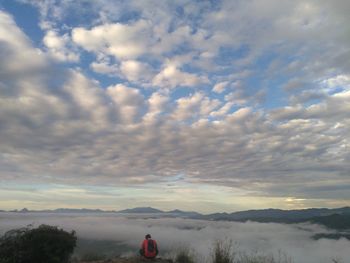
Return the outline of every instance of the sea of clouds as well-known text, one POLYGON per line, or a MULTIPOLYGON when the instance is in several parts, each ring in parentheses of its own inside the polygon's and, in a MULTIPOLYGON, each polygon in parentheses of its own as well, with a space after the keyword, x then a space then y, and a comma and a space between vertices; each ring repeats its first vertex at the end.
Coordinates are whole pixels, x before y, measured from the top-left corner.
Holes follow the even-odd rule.
POLYGON ((182 248, 190 248, 197 256, 201 262, 210 257, 214 243, 218 240, 232 240, 234 246, 237 251, 267 255, 272 254, 277 255, 281 252, 292 258, 294 263, 325 263, 332 262, 332 259, 337 259, 343 262, 350 258, 350 241, 345 239, 335 240, 325 239, 313 240, 312 236, 317 233, 326 233, 331 231, 319 225, 305 224, 287 224, 245 222, 247 223, 207 221, 178 218, 147 217, 134 215, 130 216, 111 214, 74 214, 12 213, 0 213, 0 234, 14 228, 21 227, 31 224, 35 226, 42 224, 56 225, 68 231, 75 230, 79 238, 98 240, 108 240, 122 242, 127 248, 125 254, 135 254, 145 234, 150 233, 158 241, 160 250, 163 255, 182 248))

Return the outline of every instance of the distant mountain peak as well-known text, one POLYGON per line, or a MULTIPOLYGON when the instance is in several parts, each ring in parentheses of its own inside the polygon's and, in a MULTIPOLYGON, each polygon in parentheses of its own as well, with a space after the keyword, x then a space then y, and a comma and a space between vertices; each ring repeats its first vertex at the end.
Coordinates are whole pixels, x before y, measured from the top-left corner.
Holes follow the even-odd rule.
POLYGON ((137 208, 126 209, 118 211, 118 213, 164 213, 164 211, 154 208, 150 207, 149 207, 135 207, 137 208))

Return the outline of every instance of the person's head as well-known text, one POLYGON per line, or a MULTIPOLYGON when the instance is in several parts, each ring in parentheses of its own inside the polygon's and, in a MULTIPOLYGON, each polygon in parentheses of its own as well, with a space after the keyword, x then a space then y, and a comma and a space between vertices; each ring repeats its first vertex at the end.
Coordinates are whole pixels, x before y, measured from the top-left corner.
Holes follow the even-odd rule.
POLYGON ((145 237, 145 239, 150 239, 151 237, 150 233, 149 235, 148 233, 145 237))

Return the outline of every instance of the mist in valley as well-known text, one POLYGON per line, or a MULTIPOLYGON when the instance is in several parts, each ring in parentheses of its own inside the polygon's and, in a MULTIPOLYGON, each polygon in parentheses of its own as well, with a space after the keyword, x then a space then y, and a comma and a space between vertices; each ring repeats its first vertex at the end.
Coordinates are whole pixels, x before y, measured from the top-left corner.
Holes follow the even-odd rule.
POLYGON ((150 233, 158 242, 161 256, 169 256, 181 248, 190 248, 200 261, 210 257, 215 242, 221 240, 225 242, 232 241, 235 250, 250 254, 254 253, 267 255, 272 254, 277 255, 281 253, 292 258, 293 262, 324 263, 332 262, 332 258, 343 262, 350 257, 350 241, 345 239, 334 240, 328 239, 313 240, 312 236, 318 233, 332 233, 332 231, 318 225, 305 223, 301 224, 288 224, 248 222, 244 223, 237 222, 209 221, 178 218, 167 218, 141 215, 99 214, 90 214, 18 213, 0 213, 0 234, 4 234, 8 230, 29 225, 37 226, 41 224, 46 224, 58 226, 68 231, 75 230, 79 239, 76 254, 90 252, 111 255, 131 255, 136 254, 145 234, 150 233))

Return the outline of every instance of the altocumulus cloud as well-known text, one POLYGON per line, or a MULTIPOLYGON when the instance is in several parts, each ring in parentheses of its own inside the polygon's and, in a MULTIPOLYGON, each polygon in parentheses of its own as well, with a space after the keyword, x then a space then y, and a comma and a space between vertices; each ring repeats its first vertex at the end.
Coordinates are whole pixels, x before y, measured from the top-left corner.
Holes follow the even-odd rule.
POLYGON ((223 1, 219 3, 183 1, 179 3, 159 3, 131 1, 123 5, 110 1, 96 1, 82 8, 80 2, 63 1, 62 6, 49 1, 20 1, 33 4, 40 11, 40 27, 45 34, 43 40, 44 48, 36 47, 5 10, 0 11, 0 165, 1 179, 19 182, 54 182, 66 184, 131 185, 145 181, 164 182, 180 173, 188 183, 223 185, 244 189, 256 196, 297 196, 303 198, 320 199, 326 191, 328 199, 349 199, 350 145, 349 141, 350 109, 350 51, 348 34, 350 22, 346 12, 349 8, 349 1, 292 1, 223 1), (69 15, 78 15, 89 14, 86 21, 69 24, 69 15), (87 54, 92 57, 89 63, 79 61, 87 54), (115 80, 112 84, 105 81, 106 75, 115 80), (275 97, 277 105, 270 103, 275 97))

